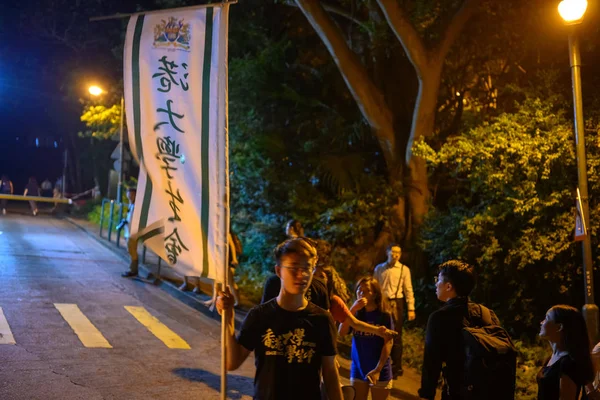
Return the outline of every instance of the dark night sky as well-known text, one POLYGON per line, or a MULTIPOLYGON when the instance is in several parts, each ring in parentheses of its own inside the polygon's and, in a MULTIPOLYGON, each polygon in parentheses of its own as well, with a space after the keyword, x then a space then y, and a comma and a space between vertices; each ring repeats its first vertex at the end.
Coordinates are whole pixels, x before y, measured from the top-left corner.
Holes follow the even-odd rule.
POLYGON ((79 99, 87 96, 86 89, 89 82, 94 81, 109 87, 118 86, 122 73, 121 61, 114 57, 113 48, 119 44, 124 31, 125 20, 120 20, 89 23, 88 16, 134 12, 139 1, 104 1, 94 10, 76 8, 77 1, 66 0, 50 1, 24 0, 3 5, 0 21, 0 95, 3 119, 0 129, 0 173, 6 173, 13 181, 16 191, 22 190, 29 176, 36 176, 39 182, 47 178, 55 181, 62 173, 64 144, 70 142, 69 136, 81 131, 83 127, 79 120, 82 108, 79 99), (71 31, 72 36, 65 42, 44 35, 44 28, 56 24, 58 34, 62 33, 71 21, 73 10, 77 11, 71 31), (48 7, 53 2, 56 7, 48 7))
MULTIPOLYGON (((124 35, 126 20, 120 20, 89 23, 88 18, 93 15, 108 15, 133 12, 140 3, 146 9, 154 7, 151 0, 88 1, 80 0, 21 0, 4 2, 0 19, 0 99, 2 118, 0 126, 0 173, 7 173, 13 180, 17 190, 21 190, 28 176, 34 175, 41 181, 47 177, 54 181, 61 173, 63 144, 68 137, 82 129, 79 119, 82 107, 78 99, 86 96, 86 86, 92 79, 110 87, 117 86, 122 76, 121 61, 113 56, 124 35), (71 20, 72 12, 76 11, 70 43, 63 43, 39 33, 55 22, 60 34, 71 20), (94 4, 95 9, 77 7, 78 3, 94 4), (40 147, 35 147, 35 137, 40 141, 40 147), (58 148, 53 147, 56 140, 58 148)), ((556 11, 557 0, 533 0, 540 4, 544 21, 540 21, 537 32, 531 32, 542 50, 552 55, 550 62, 564 68, 568 76, 567 32, 556 11)), ((591 36, 583 39, 584 74, 598 74, 598 45, 589 55, 585 50, 593 40, 595 45, 599 36, 598 13, 593 1, 586 18, 586 24, 591 36)), ((230 16, 233 25, 237 17, 235 5, 230 16)))

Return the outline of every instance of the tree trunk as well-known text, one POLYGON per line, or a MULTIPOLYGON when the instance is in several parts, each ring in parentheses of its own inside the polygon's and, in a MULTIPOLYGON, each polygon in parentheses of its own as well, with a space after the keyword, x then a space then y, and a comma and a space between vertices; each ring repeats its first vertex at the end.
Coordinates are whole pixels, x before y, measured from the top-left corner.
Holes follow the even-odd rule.
POLYGON ((360 251, 356 259, 356 270, 358 273, 356 277, 357 278, 361 275, 372 273, 376 265, 385 255, 385 250, 389 244, 395 241, 392 232, 385 230, 379 233, 374 243, 369 245, 369 247, 360 251))
POLYGON ((419 231, 429 206, 430 198, 426 161, 419 157, 412 156, 412 147, 415 142, 432 135, 434 130, 442 66, 440 61, 439 65, 425 71, 419 77, 419 91, 414 112, 410 138, 406 150, 406 158, 408 162, 408 173, 405 187, 407 202, 411 211, 408 238, 412 237, 414 233, 419 231))

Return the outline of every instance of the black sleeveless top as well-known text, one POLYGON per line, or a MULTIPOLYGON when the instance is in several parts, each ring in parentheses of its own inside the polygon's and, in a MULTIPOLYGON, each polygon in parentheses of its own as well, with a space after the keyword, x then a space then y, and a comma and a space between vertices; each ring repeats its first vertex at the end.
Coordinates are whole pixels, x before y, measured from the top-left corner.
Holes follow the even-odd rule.
MULTIPOLYGON (((577 367, 574 360, 569 355, 565 355, 550 366, 544 366, 539 372, 536 378, 538 385, 538 400, 559 400, 560 394, 560 382, 561 376, 566 375, 577 385, 577 393, 576 398, 578 399, 581 392, 581 389, 584 383, 577 371, 577 367)), ((549 359, 547 359, 543 365, 547 365, 549 359)), ((582 399, 586 398, 585 393, 582 399)))

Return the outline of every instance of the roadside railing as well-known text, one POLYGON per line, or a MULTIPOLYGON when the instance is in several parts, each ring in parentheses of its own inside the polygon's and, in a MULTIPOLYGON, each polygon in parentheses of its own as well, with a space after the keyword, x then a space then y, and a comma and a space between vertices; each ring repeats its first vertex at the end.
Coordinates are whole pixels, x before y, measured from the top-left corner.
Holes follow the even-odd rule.
MULTIPOLYGON (((113 241, 112 240, 113 227, 115 222, 118 224, 123 218, 123 210, 124 204, 113 199, 103 198, 101 205, 100 221, 99 234, 102 238, 102 234, 104 226, 106 204, 109 203, 109 215, 107 219, 108 227, 107 237, 109 242, 113 241), (118 219, 119 220, 115 221, 115 205, 118 209, 118 219)), ((117 237, 115 241, 117 247, 120 247, 121 230, 117 230, 117 237)))
MULTIPOLYGON (((106 220, 107 230, 107 238, 109 242, 112 242, 113 227, 117 224, 118 225, 123 218, 125 208, 127 204, 112 199, 104 198, 102 201, 101 206, 99 230, 99 235, 101 238, 106 220), (107 203, 109 205, 108 215, 107 217, 105 211, 107 203)), ((117 247, 120 247, 121 230, 116 230, 116 236, 115 243, 117 247)), ((142 263, 146 263, 146 257, 147 249, 144 244, 142 252, 142 263)), ((162 262, 162 258, 158 257, 158 261, 159 275, 162 262)))

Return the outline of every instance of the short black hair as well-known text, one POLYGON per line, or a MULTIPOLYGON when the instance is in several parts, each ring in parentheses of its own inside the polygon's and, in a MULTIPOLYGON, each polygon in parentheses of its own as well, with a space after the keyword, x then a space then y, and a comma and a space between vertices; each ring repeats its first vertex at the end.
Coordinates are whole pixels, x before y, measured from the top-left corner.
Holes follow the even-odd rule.
POLYGON ((439 272, 444 279, 444 281, 451 283, 455 290, 458 296, 462 297, 469 296, 475 286, 476 280, 474 269, 474 267, 467 263, 457 260, 451 260, 446 262, 445 262, 439 266, 439 272))
POLYGON ((402 249, 400 245, 396 243, 392 243, 387 247, 386 252, 392 251, 390 250, 394 247, 400 247, 398 248, 402 249))
POLYGON ((318 259, 316 247, 314 241, 308 238, 302 237, 297 237, 295 238, 289 239, 279 244, 274 250, 274 256, 276 260, 277 265, 279 265, 282 257, 289 254, 298 254, 306 256, 311 260, 316 260, 318 259))

